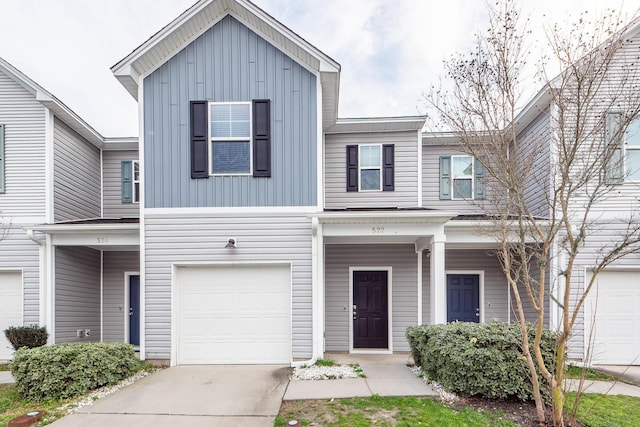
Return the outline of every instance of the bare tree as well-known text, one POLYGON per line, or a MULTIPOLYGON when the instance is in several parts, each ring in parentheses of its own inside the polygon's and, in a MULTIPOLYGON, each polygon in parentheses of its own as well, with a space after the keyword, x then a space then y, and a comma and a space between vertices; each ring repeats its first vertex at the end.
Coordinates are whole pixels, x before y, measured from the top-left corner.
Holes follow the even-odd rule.
POLYGON ((522 350, 530 370, 539 421, 545 422, 545 407, 540 391, 542 378, 550 386, 553 424, 564 426, 564 381, 567 344, 598 274, 606 267, 623 257, 640 251, 640 220, 634 213, 624 212, 606 218, 607 223, 617 222, 619 233, 603 245, 593 238, 606 210, 603 206, 624 179, 624 160, 621 146, 625 131, 640 112, 640 60, 631 40, 626 39, 629 29, 613 11, 597 21, 589 21, 584 13, 576 24, 566 29, 557 25, 547 30, 547 38, 552 54, 539 60, 538 84, 543 88, 521 113, 521 95, 532 83, 525 73, 530 54, 526 50, 529 32, 514 1, 507 0, 490 9, 489 31, 477 35, 474 52, 453 57, 444 64, 453 88, 448 91, 434 89, 425 96, 428 106, 437 113, 438 126, 458 134, 462 149, 480 161, 486 170, 487 199, 477 205, 492 221, 492 226, 481 230, 493 235, 498 245, 497 254, 514 298, 515 311, 521 328, 522 350), (554 367, 542 358, 541 338, 550 297, 558 306, 561 314, 554 367), (532 307, 536 319, 534 340, 530 343, 525 322, 525 303, 532 307), (587 256, 593 273, 586 282, 577 276, 576 268, 587 256), (552 78, 547 70, 552 64, 563 70, 552 78), (540 120, 540 127, 524 128, 521 124, 540 120), (550 286, 558 277, 563 282, 560 288, 550 286), (560 271, 552 270, 551 265, 560 265, 560 271))

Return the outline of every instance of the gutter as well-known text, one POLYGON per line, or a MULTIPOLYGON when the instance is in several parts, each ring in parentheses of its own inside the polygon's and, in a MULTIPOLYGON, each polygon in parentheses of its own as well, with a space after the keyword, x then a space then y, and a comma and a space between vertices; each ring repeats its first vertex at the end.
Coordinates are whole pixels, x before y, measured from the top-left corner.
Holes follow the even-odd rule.
POLYGON ((26 229, 26 233, 28 238, 37 244, 43 248, 46 242, 42 240, 37 238, 35 235, 35 230, 33 229, 26 229))

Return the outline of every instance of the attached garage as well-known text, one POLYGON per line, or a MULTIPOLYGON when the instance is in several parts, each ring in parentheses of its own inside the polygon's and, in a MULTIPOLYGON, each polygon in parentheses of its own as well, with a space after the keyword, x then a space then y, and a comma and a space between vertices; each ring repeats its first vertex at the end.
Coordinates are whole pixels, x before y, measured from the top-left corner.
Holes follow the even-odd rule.
POLYGON ((176 267, 174 278, 174 329, 175 363, 180 364, 289 364, 291 360, 291 264, 234 264, 228 265, 176 267))
POLYGON ((4 272, 0 271, 0 300, 2 304, 0 311, 0 360, 9 360, 13 354, 13 349, 11 345, 7 340, 3 332, 8 326, 21 326, 23 322, 22 313, 23 302, 22 299, 23 294, 22 277, 22 272, 4 272))
POLYGON ((590 293, 585 305, 585 347, 588 346, 590 335, 594 334, 591 363, 598 364, 640 365, 640 271, 602 271, 597 278, 597 283, 590 293))

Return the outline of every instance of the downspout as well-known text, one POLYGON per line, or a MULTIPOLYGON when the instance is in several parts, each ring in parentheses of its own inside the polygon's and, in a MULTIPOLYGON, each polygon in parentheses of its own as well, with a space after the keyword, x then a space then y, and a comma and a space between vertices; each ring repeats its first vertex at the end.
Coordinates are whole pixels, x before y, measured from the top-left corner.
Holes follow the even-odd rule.
POLYGON ((46 240, 42 240, 36 237, 34 229, 25 229, 28 238, 39 246, 39 324, 47 326, 46 316, 47 286, 46 276, 47 272, 46 244, 46 240))
POLYGON ((319 282, 319 271, 320 269, 318 256, 319 248, 319 235, 318 237, 319 219, 315 216, 312 220, 312 356, 310 360, 296 361, 292 360, 291 367, 295 368, 298 367, 314 365, 320 356, 320 341, 322 338, 322 325, 320 321, 321 297, 320 287, 324 285, 319 282))

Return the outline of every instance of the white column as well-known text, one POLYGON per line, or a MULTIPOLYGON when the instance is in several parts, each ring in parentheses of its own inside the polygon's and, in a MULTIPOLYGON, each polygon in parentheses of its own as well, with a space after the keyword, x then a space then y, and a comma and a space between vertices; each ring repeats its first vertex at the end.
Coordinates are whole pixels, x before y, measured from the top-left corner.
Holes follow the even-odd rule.
POLYGON ((417 324, 419 325, 423 324, 423 268, 423 260, 424 252, 421 250, 417 250, 417 302, 418 300, 417 309, 417 324))
POLYGON ((431 324, 445 324, 447 319, 446 314, 446 284, 445 261, 445 244, 444 237, 434 236, 431 243, 430 264, 430 282, 431 314, 430 318, 431 324))

